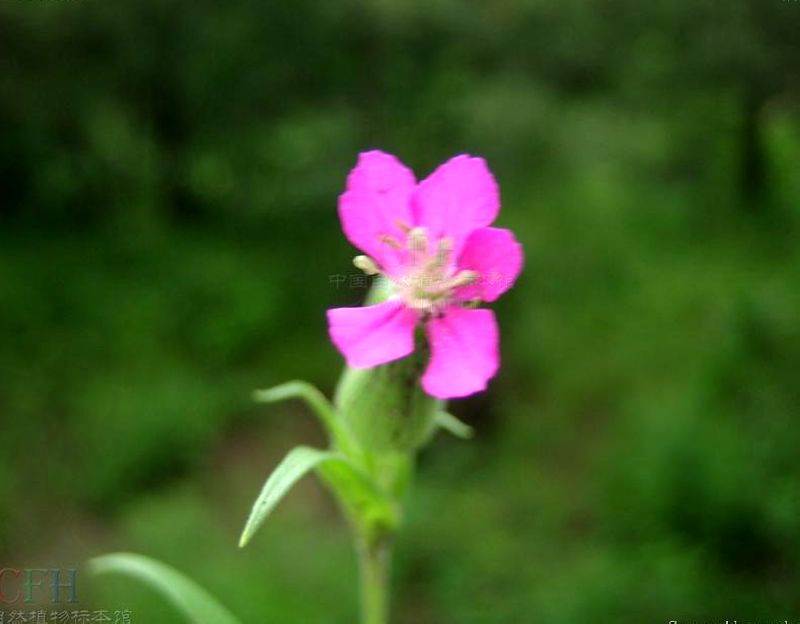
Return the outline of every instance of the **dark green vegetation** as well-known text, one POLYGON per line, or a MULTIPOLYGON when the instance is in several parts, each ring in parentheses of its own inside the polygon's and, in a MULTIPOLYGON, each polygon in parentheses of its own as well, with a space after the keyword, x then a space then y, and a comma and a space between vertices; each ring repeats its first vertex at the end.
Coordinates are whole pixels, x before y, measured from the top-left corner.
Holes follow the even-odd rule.
MULTIPOLYGON (((335 213, 336 198, 359 150, 376 146, 396 154, 422 174, 460 150, 485 156, 499 179, 505 204, 499 225, 513 228, 526 248, 527 266, 519 285, 496 305, 502 324, 504 367, 488 393, 452 407, 479 432, 472 443, 441 438, 423 455, 395 573, 396 621, 416 624, 545 622, 549 624, 800 617, 800 69, 800 3, 783 1, 585 2, 348 2, 5 0, 0 15, 0 564, 68 567, 109 549, 134 550, 163 559, 198 579, 248 622, 352 622, 355 611, 354 558, 332 502, 310 482, 293 493, 245 552, 235 542, 259 486, 283 453, 296 444, 322 442, 315 421, 300 407, 254 407, 249 391, 302 376, 331 393, 342 361, 325 337, 324 309, 363 298, 335 213)), ((141 623, 176 621, 157 597, 125 580, 105 579, 94 588, 98 608, 132 607, 141 623)))

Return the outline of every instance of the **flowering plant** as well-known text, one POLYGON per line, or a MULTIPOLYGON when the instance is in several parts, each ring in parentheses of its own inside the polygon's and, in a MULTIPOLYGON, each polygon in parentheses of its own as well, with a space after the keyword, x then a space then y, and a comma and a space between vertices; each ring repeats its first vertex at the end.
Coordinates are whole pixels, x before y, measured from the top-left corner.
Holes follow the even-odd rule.
MULTIPOLYGON (((360 564, 362 624, 385 624, 388 619, 388 582, 392 538, 400 526, 403 502, 411 481, 416 452, 440 428, 462 437, 469 437, 472 429, 445 411, 445 400, 482 392, 499 368, 499 333, 493 311, 477 306, 494 300, 511 287, 523 266, 522 248, 509 230, 491 227, 500 209, 498 186, 483 159, 462 155, 451 158, 418 184, 412 172, 391 155, 378 151, 362 152, 339 200, 339 215, 345 235, 362 253, 353 262, 366 273, 377 277, 365 306, 328 310, 329 337, 348 362, 332 402, 310 384, 297 380, 255 394, 258 401, 271 402, 292 398, 302 398, 318 416, 330 436, 330 449, 322 450, 301 446, 291 450, 268 478, 254 504, 239 543, 245 547, 281 499, 300 478, 314 470, 334 494, 353 531, 360 564)), ((96 572, 120 572, 133 575, 163 591, 192 621, 230 624, 237 619, 195 583, 163 564, 134 554, 115 554, 97 558, 91 562, 96 572)))

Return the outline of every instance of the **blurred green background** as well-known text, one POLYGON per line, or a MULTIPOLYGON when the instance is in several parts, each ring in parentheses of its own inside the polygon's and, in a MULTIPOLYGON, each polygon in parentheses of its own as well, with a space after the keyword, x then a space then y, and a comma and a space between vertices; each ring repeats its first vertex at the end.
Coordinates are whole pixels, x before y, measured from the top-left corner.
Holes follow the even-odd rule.
MULTIPOLYGON (((424 452, 394 570, 396 623, 654 623, 683 618, 800 619, 800 248, 800 3, 777 0, 740 1, 350 0, 280 2, 3 0, 0 17, 0 563, 14 567, 74 567, 96 554, 123 548, 161 558, 202 582, 248 623, 353 623, 356 611, 355 558, 332 499, 310 479, 293 492, 246 551, 236 550, 238 534, 262 481, 284 453, 297 443, 324 444, 318 424, 299 403, 261 408, 250 401, 251 390, 300 377, 331 393, 342 361, 326 337, 324 310, 363 298, 336 215, 336 199, 359 151, 375 147, 395 153, 421 176, 459 151, 485 156, 500 183, 504 205, 498 225, 513 228, 526 249, 526 268, 517 286, 495 306, 501 322, 504 365, 488 392, 452 406, 479 433, 472 443, 441 437, 424 452)), ((136 622, 177 622, 179 617, 154 594, 124 579, 91 580, 82 576, 83 604, 106 609, 131 608, 136 622)))

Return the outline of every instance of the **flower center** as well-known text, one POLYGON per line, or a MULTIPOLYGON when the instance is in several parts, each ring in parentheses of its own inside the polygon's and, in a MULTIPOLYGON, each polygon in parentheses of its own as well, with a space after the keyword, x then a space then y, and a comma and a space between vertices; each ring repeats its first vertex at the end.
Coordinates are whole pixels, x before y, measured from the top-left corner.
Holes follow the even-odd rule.
MULTIPOLYGON (((410 227, 404 223, 398 221, 397 226, 406 234, 405 246, 391 236, 382 236, 380 241, 404 253, 403 271, 400 276, 386 276, 392 285, 395 294, 401 298, 406 306, 417 311, 424 316, 438 316, 453 300, 454 292, 459 288, 475 282, 479 277, 477 272, 469 270, 457 271, 451 261, 453 240, 445 236, 432 245, 427 230, 423 227, 410 227)), ((354 265, 369 275, 384 273, 369 256, 359 256, 354 259, 354 265)))

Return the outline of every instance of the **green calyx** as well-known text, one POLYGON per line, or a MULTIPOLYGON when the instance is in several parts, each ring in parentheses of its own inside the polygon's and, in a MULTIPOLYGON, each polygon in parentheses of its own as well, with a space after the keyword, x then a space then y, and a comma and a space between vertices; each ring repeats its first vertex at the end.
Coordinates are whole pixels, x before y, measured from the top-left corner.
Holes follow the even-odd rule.
POLYGON ((416 353, 404 359, 381 366, 365 370, 346 369, 341 377, 334 400, 337 411, 345 420, 350 430, 363 448, 375 453, 395 452, 412 453, 429 440, 436 426, 436 414, 443 409, 444 402, 425 394, 420 385, 419 379, 424 359, 422 354, 416 353))

